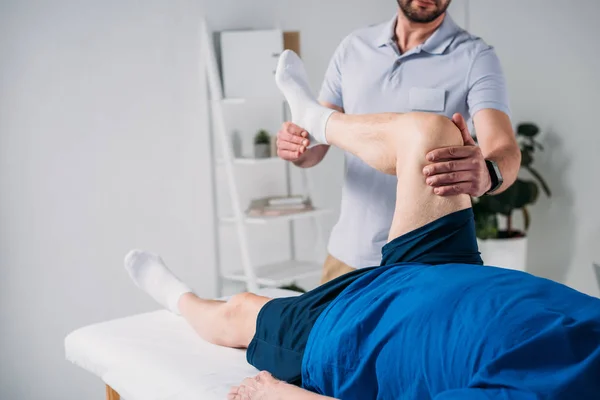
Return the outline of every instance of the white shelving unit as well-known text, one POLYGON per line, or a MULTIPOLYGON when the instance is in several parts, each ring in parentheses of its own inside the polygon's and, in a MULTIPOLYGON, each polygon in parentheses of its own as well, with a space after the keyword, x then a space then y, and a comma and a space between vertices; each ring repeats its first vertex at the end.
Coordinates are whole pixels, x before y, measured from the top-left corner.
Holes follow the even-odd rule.
MULTIPOLYGON (((232 162, 236 165, 245 166, 256 166, 261 165, 274 164, 283 163, 283 160, 277 157, 271 157, 269 158, 260 159, 252 158, 235 158, 232 162)), ((222 159, 218 159, 217 162, 219 165, 223 165, 225 161, 222 159)))
MULTIPOLYGON (((225 224, 234 225, 241 254, 241 268, 234 272, 225 272, 219 252, 217 256, 217 265, 221 280, 244 283, 249 291, 255 291, 261 287, 276 287, 288 285, 299 280, 320 275, 322 266, 321 262, 297 260, 294 239, 294 221, 309 219, 313 221, 315 257, 324 245, 320 217, 330 210, 317 209, 279 216, 267 217, 247 216, 240 201, 240 194, 236 172, 236 166, 251 168, 256 166, 280 163, 286 169, 287 195, 291 195, 290 172, 289 164, 277 158, 255 159, 234 157, 234 152, 224 115, 224 107, 242 107, 246 102, 244 98, 224 98, 221 77, 217 63, 212 35, 204 21, 201 29, 203 54, 202 60, 206 63, 206 75, 208 82, 214 138, 222 149, 222 157, 214 161, 217 165, 224 168, 228 193, 230 197, 233 211, 232 215, 218 218, 216 237, 220 236, 218 231, 225 224), (250 242, 247 230, 247 225, 268 225, 277 223, 289 223, 290 251, 289 258, 282 262, 265 265, 256 265, 250 258, 250 242)), ((310 196, 312 186, 306 171, 302 171, 305 195, 310 196)), ((215 207, 215 216, 219 212, 215 207)), ((277 53, 269 56, 276 57, 277 53)), ((221 283, 219 290, 223 290, 221 283)))
MULTIPOLYGON (((321 265, 313 262, 307 262, 292 260, 260 266, 255 268, 256 278, 256 283, 260 286, 273 287, 289 285, 299 280, 315 276, 315 272, 320 273, 321 265)), ((223 274, 223 278, 234 281, 247 283, 247 278, 242 270, 233 273, 223 274)))
MULTIPOLYGON (((243 221, 247 224, 267 224, 273 222, 286 222, 310 218, 315 218, 327 214, 330 210, 322 209, 316 209, 314 210, 306 211, 290 214, 278 216, 264 216, 262 217, 246 216, 243 221)), ((224 217, 220 218, 221 222, 226 223, 232 223, 236 222, 236 218, 232 216, 230 217, 224 217)))

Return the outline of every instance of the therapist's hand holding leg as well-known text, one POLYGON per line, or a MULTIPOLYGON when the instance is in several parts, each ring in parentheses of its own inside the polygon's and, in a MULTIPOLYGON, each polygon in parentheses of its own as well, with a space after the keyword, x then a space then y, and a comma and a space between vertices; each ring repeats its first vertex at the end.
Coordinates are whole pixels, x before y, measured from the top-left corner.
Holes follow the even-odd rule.
POLYGON ((300 168, 310 168, 318 164, 324 157, 329 149, 329 145, 319 145, 309 148, 311 143, 308 132, 303 128, 290 122, 285 122, 277 135, 277 153, 278 157, 286 161, 290 161, 300 168))
MULTIPOLYGON (((277 135, 277 156, 284 160, 292 162, 297 166, 303 168, 310 168, 321 162, 329 150, 330 145, 319 145, 309 148, 310 144, 317 144, 311 142, 308 132, 303 128, 291 122, 285 122, 281 128, 277 135)), ((333 104, 321 101, 321 105, 339 112, 344 112, 343 109, 333 104)))
POLYGON ((466 194, 475 197, 479 197, 485 194, 491 187, 491 180, 482 151, 472 138, 462 115, 457 113, 453 116, 452 120, 461 132, 465 146, 443 148, 434 150, 428 153, 426 157, 430 164, 423 168, 423 173, 426 178, 426 183, 434 188, 434 193, 443 196, 466 194))
POLYGON ((277 155, 284 160, 294 162, 298 161, 306 151, 310 143, 310 140, 306 131, 302 128, 290 122, 285 122, 280 130, 277 134, 277 155))

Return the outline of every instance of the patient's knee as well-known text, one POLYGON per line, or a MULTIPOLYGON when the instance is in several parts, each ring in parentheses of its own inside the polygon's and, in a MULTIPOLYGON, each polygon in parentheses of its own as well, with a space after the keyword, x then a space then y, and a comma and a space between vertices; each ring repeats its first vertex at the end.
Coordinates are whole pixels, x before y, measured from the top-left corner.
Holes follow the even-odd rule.
POLYGON ((247 335, 244 331, 244 319, 247 314, 247 308, 253 294, 249 293, 241 293, 232 296, 228 301, 218 308, 215 318, 212 322, 217 329, 208 330, 203 336, 204 339, 214 344, 227 347, 242 347, 247 346, 247 335))
POLYGON ((414 130, 418 139, 416 141, 420 151, 427 152, 439 148, 453 146, 459 146, 464 144, 460 131, 457 126, 453 123, 451 119, 441 115, 430 113, 409 113, 409 117, 415 129, 414 130))
POLYGON ((251 304, 252 300, 256 295, 248 292, 236 294, 230 298, 226 304, 227 306, 226 316, 230 318, 235 318, 236 314, 243 313, 244 308, 251 304))
POLYGON ((245 320, 249 318, 254 319, 260 310, 269 299, 268 298, 251 293, 246 292, 234 295, 233 295, 225 305, 225 317, 229 320, 245 320))

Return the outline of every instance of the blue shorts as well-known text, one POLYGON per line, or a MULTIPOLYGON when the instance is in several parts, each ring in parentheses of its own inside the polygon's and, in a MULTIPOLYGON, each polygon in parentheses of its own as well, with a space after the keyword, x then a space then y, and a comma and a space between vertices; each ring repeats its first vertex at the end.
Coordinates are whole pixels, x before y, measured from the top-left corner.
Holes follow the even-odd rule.
MULTIPOLYGON (((247 350, 247 361, 258 369, 268 371, 276 378, 300 386, 302 361, 309 335, 317 319, 330 303, 352 283, 377 267, 370 267, 357 270, 339 277, 309 292, 297 297, 274 299, 265 304, 258 314, 255 335, 247 350)), ((455 263, 483 265, 478 249, 472 209, 466 209, 448 215, 395 239, 383 247, 381 266, 403 263, 419 263, 433 265, 455 263)))

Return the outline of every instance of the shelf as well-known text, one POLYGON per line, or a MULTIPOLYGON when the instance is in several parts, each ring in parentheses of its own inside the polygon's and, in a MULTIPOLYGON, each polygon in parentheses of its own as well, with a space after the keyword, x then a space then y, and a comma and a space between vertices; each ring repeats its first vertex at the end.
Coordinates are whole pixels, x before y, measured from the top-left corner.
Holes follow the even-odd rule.
MULTIPOLYGON (((304 261, 289 260, 287 261, 256 267, 255 270, 258 285, 272 287, 277 287, 289 285, 302 279, 320 276, 322 269, 322 264, 304 261)), ((243 282, 248 281, 245 275, 241 270, 236 272, 223 274, 222 278, 232 281, 243 282)))
MULTIPOLYGON (((315 217, 320 216, 326 214, 330 212, 330 210, 324 209, 315 209, 310 211, 306 211, 290 214, 278 216, 252 217, 246 216, 243 220, 248 224, 266 224, 272 222, 282 222, 295 220, 315 217)), ((221 222, 228 223, 235 222, 235 217, 224 217, 219 219, 221 222)))
MULTIPOLYGON (((271 157, 267 158, 237 158, 233 160, 235 165, 245 166, 266 165, 279 163, 283 161, 283 160, 277 157, 271 157)), ((217 164, 222 166, 225 162, 224 159, 219 158, 221 159, 217 159, 217 164)))
MULTIPOLYGON (((245 104, 248 100, 252 100, 253 99, 239 98, 224 98, 220 100, 212 100, 219 102, 224 105, 240 105, 245 104)), ((286 103, 288 102, 283 97, 282 101, 286 103)), ((255 100, 258 98, 254 98, 255 100)))
POLYGON ((245 98, 224 98, 220 100, 221 103, 227 105, 234 105, 243 104, 247 101, 246 100, 245 98))

